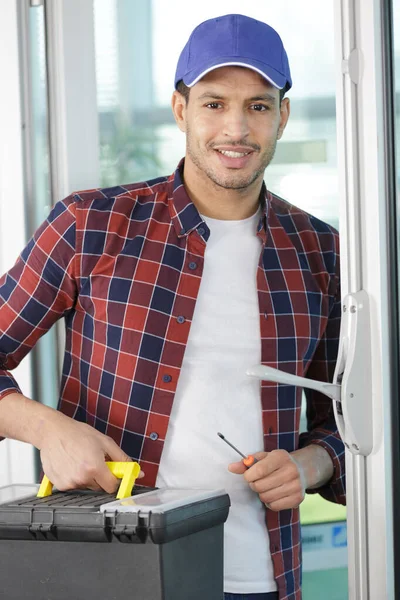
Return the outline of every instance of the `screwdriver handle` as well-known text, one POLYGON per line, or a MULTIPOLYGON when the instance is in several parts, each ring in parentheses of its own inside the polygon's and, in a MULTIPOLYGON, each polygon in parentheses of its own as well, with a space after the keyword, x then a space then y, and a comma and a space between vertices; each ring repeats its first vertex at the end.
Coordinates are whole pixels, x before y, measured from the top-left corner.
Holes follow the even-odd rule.
POLYGON ((259 461, 253 455, 249 455, 245 458, 243 458, 243 462, 246 467, 249 468, 259 461))

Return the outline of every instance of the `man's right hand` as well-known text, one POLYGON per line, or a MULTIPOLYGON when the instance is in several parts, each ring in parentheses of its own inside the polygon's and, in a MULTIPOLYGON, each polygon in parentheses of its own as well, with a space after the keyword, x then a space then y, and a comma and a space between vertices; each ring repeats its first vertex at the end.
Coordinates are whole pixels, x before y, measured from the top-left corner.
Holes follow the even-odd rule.
MULTIPOLYGON (((40 450, 43 470, 53 485, 60 491, 79 489, 104 490, 109 493, 114 493, 119 485, 119 481, 111 472, 104 462, 109 461, 124 462, 132 460, 112 439, 86 424, 76 421, 60 412, 40 404, 16 392, 0 400, 0 436, 16 439, 33 444, 40 450)), ((145 476, 141 471, 139 477, 145 476)))
POLYGON ((44 437, 40 447, 41 460, 44 472, 56 488, 61 491, 76 489, 104 490, 109 493, 114 493, 117 489, 120 482, 111 472, 105 463, 106 460, 123 462, 131 460, 121 448, 109 437, 103 434, 87 424, 75 421, 63 415, 64 419, 62 423, 58 426, 54 424, 44 437))

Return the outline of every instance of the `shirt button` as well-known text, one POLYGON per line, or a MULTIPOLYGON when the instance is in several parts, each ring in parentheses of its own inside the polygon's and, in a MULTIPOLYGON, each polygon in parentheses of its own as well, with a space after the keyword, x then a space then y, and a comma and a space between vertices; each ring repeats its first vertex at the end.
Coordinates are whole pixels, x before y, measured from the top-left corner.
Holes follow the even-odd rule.
POLYGON ((189 269, 194 270, 197 268, 197 263, 195 262, 190 262, 188 265, 189 269))
POLYGON ((186 320, 184 316, 179 316, 177 317, 177 321, 179 324, 183 324, 185 321, 186 320))
POLYGON ((199 227, 197 231, 198 231, 199 235, 203 236, 205 233, 205 229, 203 227, 199 227))
POLYGON ((158 439, 159 436, 158 435, 156 432, 151 432, 149 438, 150 436, 150 439, 154 441, 158 439))
POLYGON ((167 383, 171 382, 172 378, 171 376, 172 375, 167 374, 163 375, 163 381, 167 383))

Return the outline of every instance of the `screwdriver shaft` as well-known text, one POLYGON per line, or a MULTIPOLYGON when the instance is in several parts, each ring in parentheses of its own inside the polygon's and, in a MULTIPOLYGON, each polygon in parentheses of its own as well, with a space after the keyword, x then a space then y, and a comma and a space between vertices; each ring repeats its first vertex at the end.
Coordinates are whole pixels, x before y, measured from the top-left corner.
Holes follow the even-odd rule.
POLYGON ((218 436, 224 441, 231 447, 240 455, 244 458, 247 458, 247 456, 240 452, 233 444, 228 441, 222 433, 218 432, 218 436))

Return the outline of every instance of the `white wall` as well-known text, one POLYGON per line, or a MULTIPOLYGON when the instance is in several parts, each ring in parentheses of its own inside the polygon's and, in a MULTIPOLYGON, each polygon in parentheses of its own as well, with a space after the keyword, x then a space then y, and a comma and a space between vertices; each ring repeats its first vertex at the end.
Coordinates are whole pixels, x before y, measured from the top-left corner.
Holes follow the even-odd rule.
MULTIPOLYGON (((6 93, 2 93, 0 97, 0 259, 0 273, 4 273, 14 262, 25 244, 24 221, 22 130, 20 103, 20 82, 19 75, 16 0, 2 0, 0 26, 0 81, 6 82, 6 93)), ((33 450, 29 445, 14 441, 7 440, 0 443, 0 486, 12 483, 33 482, 34 473, 33 464, 33 450)), ((31 393, 30 362, 28 357, 13 373, 25 395, 29 397, 31 393)))

